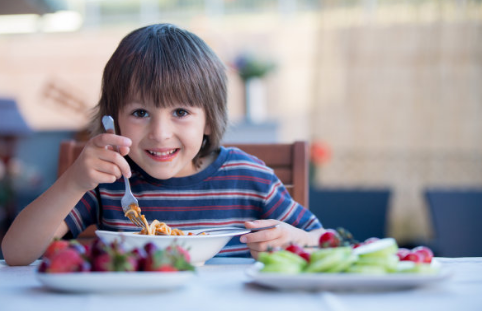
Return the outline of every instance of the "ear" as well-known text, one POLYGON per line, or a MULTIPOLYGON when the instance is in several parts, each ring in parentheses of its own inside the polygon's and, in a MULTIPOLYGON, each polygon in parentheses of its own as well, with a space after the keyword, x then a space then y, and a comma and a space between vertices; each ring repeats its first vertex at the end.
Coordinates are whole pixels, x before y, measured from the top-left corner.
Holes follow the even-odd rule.
POLYGON ((211 127, 210 125, 206 123, 204 130, 204 135, 210 135, 212 132, 211 127))

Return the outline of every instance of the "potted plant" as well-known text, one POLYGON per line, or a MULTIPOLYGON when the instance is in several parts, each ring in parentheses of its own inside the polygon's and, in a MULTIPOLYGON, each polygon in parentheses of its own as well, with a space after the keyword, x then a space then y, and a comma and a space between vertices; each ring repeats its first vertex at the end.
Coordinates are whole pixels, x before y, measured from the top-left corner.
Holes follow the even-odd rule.
POLYGON ((275 69, 275 62, 261 58, 248 53, 242 53, 235 58, 234 63, 234 67, 243 83, 245 96, 244 100, 245 106, 245 113, 246 121, 257 123, 264 121, 267 113, 264 84, 262 78, 270 72, 275 69))

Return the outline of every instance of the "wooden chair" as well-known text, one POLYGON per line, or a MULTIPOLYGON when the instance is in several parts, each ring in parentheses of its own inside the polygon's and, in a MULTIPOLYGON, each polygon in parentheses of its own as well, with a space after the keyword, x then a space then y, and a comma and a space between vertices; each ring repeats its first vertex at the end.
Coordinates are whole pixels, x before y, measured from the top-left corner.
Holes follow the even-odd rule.
MULTIPOLYGON (((235 146, 248 153, 257 157, 266 163, 266 165, 272 168, 288 190, 293 199, 303 206, 308 208, 308 195, 309 191, 308 180, 308 144, 304 141, 297 141, 290 144, 279 144, 275 143, 267 144, 225 144, 225 146, 235 146)), ((59 154, 58 171, 58 178, 62 175, 76 159, 84 148, 85 142, 80 142, 73 140, 67 140, 61 142, 59 154)), ((87 238, 95 236, 94 231, 96 229, 91 227, 86 229, 80 238, 87 238)))

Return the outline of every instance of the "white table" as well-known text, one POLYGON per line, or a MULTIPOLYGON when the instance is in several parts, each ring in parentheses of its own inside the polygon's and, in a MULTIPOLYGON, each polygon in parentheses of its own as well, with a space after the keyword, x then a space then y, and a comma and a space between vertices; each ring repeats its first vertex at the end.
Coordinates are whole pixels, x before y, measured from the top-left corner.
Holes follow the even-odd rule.
POLYGON ((438 258, 445 267, 452 270, 452 277, 440 283, 424 287, 406 290, 374 292, 292 292, 271 290, 252 284, 244 271, 254 262, 248 259, 219 259, 210 260, 205 266, 198 268, 198 273, 188 285, 174 291, 134 294, 108 294, 104 293, 80 294, 52 292, 44 288, 35 278, 35 266, 19 267, 10 267, 0 260, 0 311, 8 311, 79 310, 100 310, 104 311, 137 310, 162 311, 193 310, 197 311, 208 310, 241 310, 245 311, 258 310, 282 311, 333 310, 337 311, 350 310, 362 311, 367 310, 401 310, 405 311, 420 310, 442 310, 459 311, 482 310, 482 258, 438 258))

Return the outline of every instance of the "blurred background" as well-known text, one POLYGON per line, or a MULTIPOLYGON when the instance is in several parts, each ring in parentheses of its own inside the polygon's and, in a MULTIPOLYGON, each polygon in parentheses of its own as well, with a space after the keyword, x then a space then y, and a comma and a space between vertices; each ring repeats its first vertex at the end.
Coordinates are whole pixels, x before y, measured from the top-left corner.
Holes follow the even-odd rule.
MULTIPOLYGON (((57 176, 58 145, 62 139, 85 139, 90 110, 98 101, 103 67, 120 41, 128 32, 147 24, 163 22, 174 23, 195 33, 207 42, 226 64, 229 78, 229 111, 231 123, 224 142, 291 142, 304 139, 310 143, 311 158, 310 181, 310 209, 316 210, 332 204, 341 217, 368 227, 380 226, 380 235, 395 237, 401 245, 430 244, 435 237, 432 213, 425 195, 427 189, 481 189, 482 182, 482 1, 470 0, 235 0, 0 0, 0 184, 0 217, 3 233, 18 212, 53 183, 57 176), (380 207, 379 216, 368 213, 373 204, 380 207), (352 204, 356 208, 344 211, 343 206, 352 204), (383 220, 381 224, 370 223, 377 217, 383 220)), ((326 225, 335 226, 347 224, 327 221, 320 217, 326 225)))

